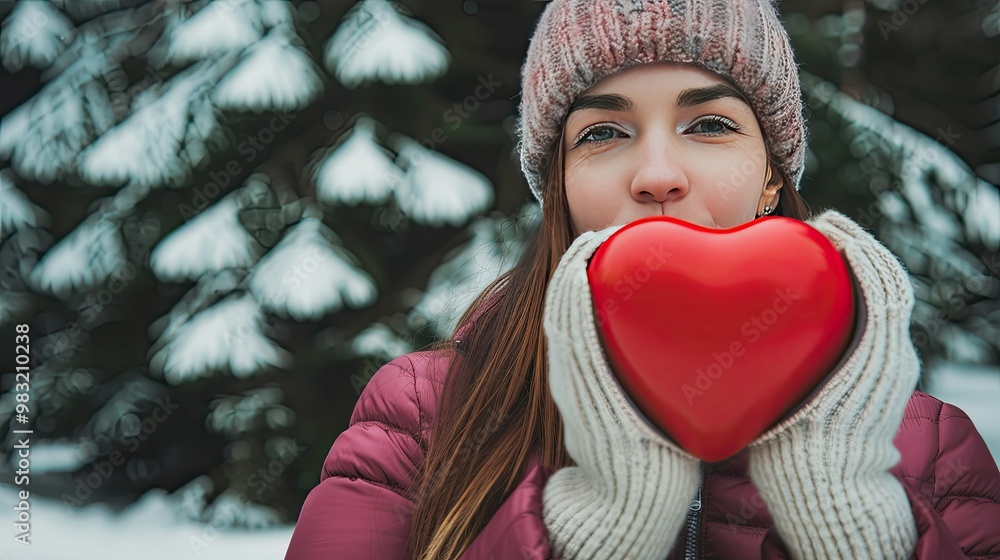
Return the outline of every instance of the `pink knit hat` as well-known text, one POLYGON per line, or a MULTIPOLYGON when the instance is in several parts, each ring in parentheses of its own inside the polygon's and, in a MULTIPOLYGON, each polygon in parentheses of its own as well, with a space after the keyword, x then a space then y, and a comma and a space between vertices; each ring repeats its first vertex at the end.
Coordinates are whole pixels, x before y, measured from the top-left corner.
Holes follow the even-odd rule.
POLYGON ((521 74, 522 90, 518 128, 521 167, 535 196, 541 204, 544 174, 569 107, 578 95, 607 76, 627 68, 653 62, 689 63, 726 77, 747 97, 760 123, 768 149, 798 190, 805 157, 806 131, 798 72, 789 38, 770 0, 553 0, 544 10, 535 29, 521 74))

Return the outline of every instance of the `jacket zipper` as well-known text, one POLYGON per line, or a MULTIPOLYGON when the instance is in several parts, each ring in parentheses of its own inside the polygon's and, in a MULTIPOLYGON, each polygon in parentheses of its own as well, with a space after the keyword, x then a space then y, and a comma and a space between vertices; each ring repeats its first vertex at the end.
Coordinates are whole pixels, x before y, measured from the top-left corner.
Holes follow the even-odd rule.
POLYGON ((702 507, 702 495, 704 479, 704 469, 702 464, 700 464, 700 471, 699 486, 697 496, 689 505, 689 511, 687 517, 687 525, 685 545, 685 560, 697 560, 697 547, 698 525, 700 514, 702 507))

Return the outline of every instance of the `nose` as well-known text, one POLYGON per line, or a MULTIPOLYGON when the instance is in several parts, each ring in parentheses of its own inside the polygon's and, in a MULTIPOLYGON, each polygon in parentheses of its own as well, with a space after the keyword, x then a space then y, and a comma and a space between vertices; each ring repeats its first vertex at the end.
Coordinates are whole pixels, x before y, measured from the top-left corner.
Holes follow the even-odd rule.
POLYGON ((633 176, 631 187, 631 193, 635 200, 642 202, 654 201, 660 203, 681 198, 686 195, 689 189, 688 179, 684 169, 680 152, 667 138, 648 138, 640 149, 637 167, 633 176))

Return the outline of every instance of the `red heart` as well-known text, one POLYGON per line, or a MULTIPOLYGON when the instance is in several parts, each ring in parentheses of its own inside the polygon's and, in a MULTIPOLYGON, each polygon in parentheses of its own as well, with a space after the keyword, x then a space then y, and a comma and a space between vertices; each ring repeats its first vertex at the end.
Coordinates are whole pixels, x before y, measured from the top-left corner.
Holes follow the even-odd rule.
POLYGON ((587 268, 600 331, 611 367, 638 410, 689 453, 711 463, 736 454, 792 410, 830 373, 843 355, 851 334, 855 307, 850 272, 840 253, 822 233, 800 220, 772 216, 725 230, 710 229, 661 215, 625 224, 597 249, 587 268))

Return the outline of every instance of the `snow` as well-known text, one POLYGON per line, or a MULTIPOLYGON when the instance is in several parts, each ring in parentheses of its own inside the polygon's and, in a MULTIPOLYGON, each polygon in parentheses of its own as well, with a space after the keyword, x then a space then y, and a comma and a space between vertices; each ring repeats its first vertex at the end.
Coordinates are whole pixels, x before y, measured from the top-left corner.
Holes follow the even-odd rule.
MULTIPOLYGON (((159 489, 147 493, 137 502, 118 514, 98 503, 78 508, 64 505, 60 500, 34 495, 30 497, 31 546, 4 543, 4 554, 13 554, 20 560, 159 560, 197 559, 212 560, 278 559, 283 557, 291 537, 293 527, 288 524, 250 530, 231 528, 220 522, 202 523, 185 518, 172 498, 159 489)), ((0 483, 0 509, 10 513, 16 502, 16 488, 0 483)), ((13 528, 8 524, 6 539, 13 539, 13 528)))
POLYGON ((271 28, 283 25, 293 25, 293 17, 290 11, 291 2, 284 0, 257 0, 259 5, 259 12, 262 23, 267 27, 271 28))
POLYGON ((413 351, 412 345, 408 343, 395 334, 387 325, 377 323, 369 326, 355 337, 351 342, 351 350, 358 355, 378 358, 388 361, 413 351))
POLYGON ((48 225, 50 218, 47 212, 31 203, 25 195, 14 186, 14 174, 8 169, 0 170, 0 241, 5 240, 7 235, 17 230, 48 225))
POLYGON ((92 45, 83 46, 81 57, 33 97, 0 119, 0 157, 12 159, 13 167, 21 177, 45 183, 49 183, 76 165, 79 153, 95 139, 114 125, 114 113, 107 89, 93 74, 95 65, 100 68, 107 55, 95 52, 92 45))
POLYGON ((932 185, 928 184, 926 176, 909 166, 904 166, 901 171, 902 187, 902 194, 909 203, 918 222, 926 228, 930 234, 936 237, 940 236, 949 239, 959 239, 961 228, 955 216, 940 209, 931 196, 932 185))
MULTIPOLYGON (((0 120, 0 157, 6 159, 11 157, 20 142, 25 139, 33 124, 32 113, 32 108, 33 101, 29 100, 11 111, 0 120)), ((41 99, 42 94, 48 94, 52 84, 42 89, 42 93, 31 99, 41 99)))
POLYGON ((328 204, 344 204, 355 206, 360 203, 379 204, 386 202, 402 176, 402 172, 395 164, 389 151, 380 145, 375 135, 375 121, 369 117, 360 117, 347 138, 338 146, 327 153, 316 167, 313 179, 316 185, 317 199, 328 204))
POLYGON ((399 157, 406 172, 396 191, 396 198, 402 212, 416 222, 439 227, 446 224, 456 227, 463 225, 473 216, 489 208, 493 202, 493 186, 486 176, 465 165, 400 134, 393 135, 399 157))
POLYGON ((270 366, 286 369, 291 366, 292 356, 267 337, 262 331, 263 313, 250 295, 231 295, 180 324, 173 323, 155 344, 156 350, 150 361, 150 370, 161 371, 167 382, 176 385, 211 374, 215 369, 228 368, 237 378, 246 378, 270 366))
POLYGON ((975 190, 970 197, 966 211, 966 234, 969 239, 981 239, 993 251, 1000 249, 1000 212, 1000 189, 985 182, 979 182, 975 190))
POLYGON ((257 11, 257 7, 247 0, 214 0, 182 23, 173 29, 167 55, 168 60, 179 63, 193 60, 219 57, 231 51, 245 48, 255 43, 261 38, 262 30, 257 11))
POLYGON ((306 52, 292 43, 300 41, 289 28, 283 26, 272 30, 260 41, 248 48, 242 61, 223 78, 213 94, 213 101, 221 108, 261 112, 273 110, 290 112, 303 109, 323 91, 323 85, 316 66, 306 52))
POLYGON ((169 234, 154 248, 150 256, 150 268, 161 281, 179 282, 188 279, 196 280, 206 273, 235 268, 249 268, 258 257, 255 250, 256 242, 238 220, 238 191, 230 194, 169 234))
POLYGON ((0 52, 5 68, 10 72, 16 72, 22 69, 26 63, 40 69, 49 66, 53 61, 74 38, 74 28, 72 22, 48 1, 38 0, 18 2, 4 23, 0 35, 0 52))
POLYGON ((289 316, 298 321, 317 319, 328 313, 337 311, 346 306, 357 308, 372 304, 376 300, 377 290, 373 280, 350 253, 328 241, 337 237, 317 218, 307 217, 291 228, 278 245, 268 253, 254 269, 249 279, 251 290, 264 309, 282 316, 289 316))
MULTIPOLYGON (((91 447, 84 443, 60 441, 33 441, 30 449, 31 465, 31 472, 38 474, 53 472, 71 472, 86 464, 91 457, 91 447)), ((12 456, 12 462, 16 458, 12 456)))
MULTIPOLYGON (((216 116, 217 109, 209 102, 207 89, 214 83, 221 65, 197 63, 170 80, 157 98, 135 111, 127 118, 102 136, 81 154, 80 172, 84 179, 95 185, 120 185, 127 182, 150 187, 179 185, 188 180, 193 169, 208 159, 208 146, 220 140, 220 129, 216 116)), ((149 99, 153 94, 143 97, 149 99)))
POLYGON ((168 339, 177 334, 191 317, 204 310, 226 295, 234 292, 241 284, 246 275, 246 270, 230 269, 219 272, 207 274, 197 279, 197 285, 184 294, 181 299, 173 306, 168 314, 153 321, 148 328, 150 337, 158 337, 162 339, 168 339))
POLYGON ((445 73, 450 62, 450 55, 441 42, 439 37, 422 22, 402 15, 386 0, 363 0, 350 10, 326 46, 324 57, 325 66, 346 87, 353 88, 365 82, 380 81, 387 84, 420 83, 440 76, 445 73))
POLYGON ((81 291, 94 288, 102 284, 116 271, 121 270, 125 263, 124 245, 118 226, 113 220, 105 218, 101 210, 86 219, 44 255, 29 275, 29 282, 37 289, 50 292, 60 298, 65 297, 72 291, 81 291))

